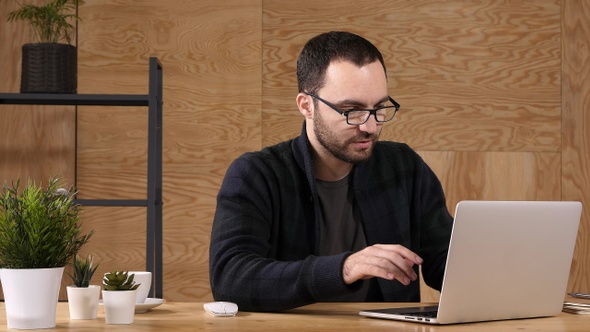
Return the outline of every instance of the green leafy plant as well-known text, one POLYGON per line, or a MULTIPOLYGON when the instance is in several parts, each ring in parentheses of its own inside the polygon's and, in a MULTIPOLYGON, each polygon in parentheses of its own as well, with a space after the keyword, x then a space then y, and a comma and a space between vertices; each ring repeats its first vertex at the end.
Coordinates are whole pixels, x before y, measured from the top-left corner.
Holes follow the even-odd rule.
POLYGON ((128 271, 122 271, 116 270, 111 272, 106 273, 103 279, 103 289, 109 291, 115 291, 134 290, 138 288, 140 284, 134 281, 135 274, 128 274, 128 271))
POLYGON ((94 260, 93 256, 89 255, 85 258, 81 258, 77 255, 76 255, 72 264, 73 268, 73 274, 68 273, 73 282, 76 287, 89 287, 90 282, 99 265, 98 263, 93 267, 94 260))
POLYGON ((93 236, 93 230, 83 235, 79 221, 80 206, 74 202, 75 189, 72 185, 69 190, 62 188, 62 181, 56 178, 50 178, 46 189, 30 180, 25 188, 19 193, 20 179, 13 182, 11 187, 4 183, 0 200, 0 267, 18 269, 25 268, 44 268, 63 267, 77 254, 80 249, 93 236))
POLYGON ((45 1, 45 5, 22 4, 19 0, 14 0, 19 4, 20 8, 9 13, 7 19, 8 21, 21 20, 28 21, 31 25, 39 42, 44 43, 55 43, 64 40, 71 45, 71 36, 75 26, 69 21, 77 21, 81 20, 76 12, 77 6, 85 2, 82 0, 57 0, 45 1))

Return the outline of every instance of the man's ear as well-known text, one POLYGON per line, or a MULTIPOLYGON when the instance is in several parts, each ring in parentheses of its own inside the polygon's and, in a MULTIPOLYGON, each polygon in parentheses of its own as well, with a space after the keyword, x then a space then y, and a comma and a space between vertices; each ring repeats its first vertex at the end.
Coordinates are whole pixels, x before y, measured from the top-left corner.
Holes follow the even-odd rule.
POLYGON ((306 119, 312 119, 313 115, 314 107, 312 98, 308 95, 303 93, 299 93, 296 98, 296 102, 300 112, 303 114, 306 119))

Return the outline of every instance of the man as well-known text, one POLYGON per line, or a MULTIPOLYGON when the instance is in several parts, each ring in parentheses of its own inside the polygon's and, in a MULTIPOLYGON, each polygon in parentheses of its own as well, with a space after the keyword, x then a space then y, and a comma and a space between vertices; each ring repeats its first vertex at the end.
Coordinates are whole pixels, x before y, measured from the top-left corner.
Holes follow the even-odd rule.
POLYGON ((440 183, 433 172, 414 151, 404 144, 391 142, 377 142, 382 126, 394 116, 400 106, 388 96, 386 68, 381 53, 366 39, 348 32, 328 32, 312 38, 303 48, 297 63, 298 88, 297 105, 305 120, 301 135, 294 139, 240 157, 229 167, 219 193, 210 246, 210 278, 214 299, 235 302, 244 311, 280 311, 320 301, 420 301, 418 268, 421 264, 426 284, 436 289, 441 287, 452 224, 440 183))

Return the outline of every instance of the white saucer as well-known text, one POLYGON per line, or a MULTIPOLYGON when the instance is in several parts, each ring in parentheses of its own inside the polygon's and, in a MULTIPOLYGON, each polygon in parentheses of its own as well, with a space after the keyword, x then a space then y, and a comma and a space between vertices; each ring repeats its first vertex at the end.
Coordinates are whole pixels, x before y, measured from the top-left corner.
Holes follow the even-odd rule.
MULTIPOLYGON (((143 303, 136 303, 135 308, 135 313, 144 313, 151 309, 156 307, 166 302, 166 300, 164 299, 152 298, 147 298, 145 302, 143 303)), ((101 298, 99 301, 99 305, 103 305, 103 301, 101 298)))
POLYGON ((135 313, 144 313, 151 309, 156 307, 166 302, 166 300, 165 299, 153 298, 147 298, 144 303, 136 303, 135 309, 135 313))

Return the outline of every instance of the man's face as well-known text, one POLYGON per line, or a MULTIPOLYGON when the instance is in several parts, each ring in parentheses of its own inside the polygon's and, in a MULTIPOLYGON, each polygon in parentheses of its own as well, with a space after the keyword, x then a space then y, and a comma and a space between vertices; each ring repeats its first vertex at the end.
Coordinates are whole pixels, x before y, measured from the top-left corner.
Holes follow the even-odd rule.
MULTIPOLYGON (((384 71, 381 63, 377 61, 359 68, 352 63, 340 61, 331 63, 326 72, 325 85, 318 91, 317 95, 342 110, 351 109, 372 109, 382 104, 387 98, 387 83, 384 71)), ((313 122, 314 134, 319 144, 324 148, 325 152, 342 161, 353 163, 364 161, 370 157, 375 143, 380 135, 382 124, 377 123, 372 115, 365 124, 354 126, 348 125, 345 117, 320 101, 316 101, 317 106, 313 115, 313 122)))

